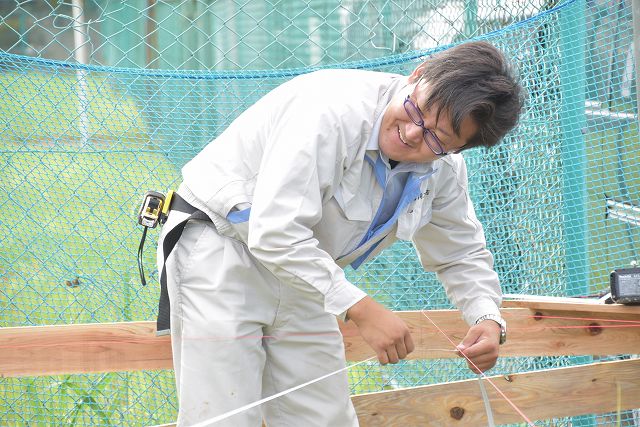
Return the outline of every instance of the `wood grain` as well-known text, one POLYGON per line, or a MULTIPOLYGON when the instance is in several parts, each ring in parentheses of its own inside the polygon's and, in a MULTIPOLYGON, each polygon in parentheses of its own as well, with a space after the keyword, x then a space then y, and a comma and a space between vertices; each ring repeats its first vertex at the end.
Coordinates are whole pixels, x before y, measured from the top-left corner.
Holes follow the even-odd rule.
MULTIPOLYGON (((517 410, 485 380, 484 381, 495 424, 519 423, 526 425, 525 418, 517 412, 521 412, 531 421, 628 410, 640 407, 640 359, 597 363, 576 367, 560 368, 503 376, 489 376, 490 381, 513 403, 517 410)), ((352 396, 361 427, 475 427, 488 425, 486 412, 477 379, 352 396)), ((155 427, 174 427, 174 423, 155 427)))
MULTIPOLYGON (((145 370, 172 369, 170 337, 156 337, 154 322, 127 322, 122 323, 0 328, 0 377, 11 377, 145 370)), ((635 354, 640 347, 640 307, 614 306, 604 309, 583 304, 578 307, 574 304, 531 303, 533 308, 506 308, 501 311, 508 322, 508 341, 501 348, 501 356, 605 355, 610 354, 635 354)), ((468 328, 456 310, 397 312, 410 327, 416 347, 409 359, 448 358, 457 357, 453 351, 454 345, 437 330, 427 317, 434 321, 454 343, 460 343, 468 328)), ((356 327, 351 321, 341 325, 348 361, 359 361, 373 356, 373 352, 359 335, 356 327)))
POLYGON ((128 322, 122 323, 0 328, 0 377, 40 376, 45 375, 167 369, 172 369, 171 345, 169 336, 157 337, 155 322, 128 322))
MULTIPOLYGON (((632 409, 640 407, 640 359, 598 363, 575 367, 561 368, 503 376, 488 377, 514 404, 530 421, 632 409), (620 401, 618 402, 618 387, 620 391, 620 401)), ((410 427, 487 426, 487 418, 478 382, 477 379, 353 396, 353 401, 362 427, 391 427, 395 426, 410 427)), ((524 423, 525 419, 485 380, 485 387, 490 401, 495 424, 524 423)))

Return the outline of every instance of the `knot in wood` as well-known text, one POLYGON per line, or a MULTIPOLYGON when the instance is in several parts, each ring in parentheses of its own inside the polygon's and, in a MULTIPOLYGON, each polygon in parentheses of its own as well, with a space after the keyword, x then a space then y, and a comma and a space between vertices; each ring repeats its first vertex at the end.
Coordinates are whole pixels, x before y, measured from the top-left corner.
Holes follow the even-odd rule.
POLYGON ((589 323, 588 330, 589 334, 593 336, 600 334, 602 331, 602 327, 597 323, 591 323, 590 325, 589 323))
POLYGON ((457 406, 450 409, 450 416, 455 419, 458 420, 462 419, 463 416, 465 411, 463 408, 457 406))

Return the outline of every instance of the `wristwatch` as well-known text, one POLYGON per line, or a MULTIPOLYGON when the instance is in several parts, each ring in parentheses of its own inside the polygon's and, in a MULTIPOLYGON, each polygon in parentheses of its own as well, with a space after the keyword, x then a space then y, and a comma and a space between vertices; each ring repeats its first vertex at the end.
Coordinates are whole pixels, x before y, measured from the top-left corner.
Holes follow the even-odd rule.
POLYGON ((506 342, 507 334, 507 325, 505 320, 501 316, 493 314, 486 314, 477 319, 475 323, 476 325, 485 320, 491 320, 497 322, 500 327, 500 337, 499 344, 501 345, 506 342))

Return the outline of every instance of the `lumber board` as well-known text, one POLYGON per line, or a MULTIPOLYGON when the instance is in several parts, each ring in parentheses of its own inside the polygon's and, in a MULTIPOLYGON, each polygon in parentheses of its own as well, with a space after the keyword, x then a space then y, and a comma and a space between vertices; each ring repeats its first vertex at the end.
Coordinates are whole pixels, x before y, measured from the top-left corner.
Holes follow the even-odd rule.
POLYGON ((548 298, 536 300, 534 296, 532 299, 522 300, 505 300, 502 304, 502 308, 528 308, 532 310, 561 311, 601 313, 627 315, 634 316, 640 319, 640 305, 607 304, 594 302, 591 300, 582 300, 575 298, 554 301, 548 298))
MULTIPOLYGON (((501 356, 543 356, 630 354, 637 353, 640 345, 640 314, 596 313, 588 311, 555 311, 542 309, 506 308, 501 311, 508 324, 508 340, 500 349, 501 356)), ((461 319, 458 311, 450 310, 436 310, 423 312, 415 311, 398 312, 409 326, 416 348, 407 358, 412 359, 450 358, 458 356, 450 350, 454 348, 450 341, 437 330, 424 314, 429 316, 456 345, 462 340, 468 329, 466 323, 461 319)), ((348 361, 362 360, 372 356, 372 351, 358 334, 356 326, 352 323, 347 323, 341 327, 344 338, 348 361)))
MULTIPOLYGON (((156 337, 154 322, 127 322, 119 323, 0 328, 0 377, 13 377, 146 370, 172 369, 171 346, 169 336, 156 337)), ((501 310, 509 325, 508 342, 501 347, 501 356, 605 355, 637 353, 640 346, 640 328, 635 324, 621 324, 620 321, 640 322, 639 311, 618 313, 567 310, 566 306, 554 306, 554 311, 543 308, 506 308, 501 310), (572 318, 547 318, 547 316, 572 318), (613 328, 606 327, 612 325, 620 326, 613 328)), ((398 312, 411 329, 416 348, 409 358, 414 359, 446 358, 457 357, 453 351, 454 346, 430 323, 425 314, 439 326, 455 344, 461 341, 468 328, 456 310, 398 312)), ((340 325, 344 338, 347 359, 351 361, 363 360, 373 356, 372 351, 359 335, 356 327, 351 321, 340 325)))
MULTIPOLYGON (((490 376, 489 380, 532 422, 554 418, 630 410, 640 407, 640 359, 596 363, 575 367, 558 368, 525 373, 495 376, 490 376)), ((485 426, 489 423, 477 379, 467 380, 351 396, 362 427, 470 427, 485 426)), ((485 380, 484 381, 495 424, 517 423, 524 426, 527 421, 485 380)), ((175 427, 174 423, 154 427, 175 427)))
POLYGON ((172 356, 169 336, 156 337, 156 322, 124 322, 122 323, 90 324, 0 328, 0 377, 16 377, 67 374, 147 370, 172 369, 172 356))
MULTIPOLYGON (((621 411, 640 407, 640 359, 596 363, 582 366, 552 369, 541 371, 489 377, 499 390, 513 402, 516 407, 532 421, 552 418, 621 411)), ((362 427, 412 427, 487 426, 487 417, 478 382, 474 379, 405 389, 358 395, 351 397, 362 427)), ((490 403, 495 424, 526 423, 523 417, 485 380, 485 387, 490 403)))

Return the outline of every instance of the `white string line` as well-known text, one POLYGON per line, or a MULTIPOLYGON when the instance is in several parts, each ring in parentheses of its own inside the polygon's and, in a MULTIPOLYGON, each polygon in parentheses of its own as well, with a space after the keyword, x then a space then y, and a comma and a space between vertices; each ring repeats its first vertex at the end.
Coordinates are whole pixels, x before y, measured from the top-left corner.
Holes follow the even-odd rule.
MULTIPOLYGON (((198 423, 191 426, 192 427, 205 427, 242 412, 253 408, 269 401, 280 397, 324 379, 341 372, 352 368, 375 358, 377 356, 373 356, 366 359, 327 374, 294 387, 288 389, 263 399, 243 406, 220 415, 198 423)), ((455 352, 457 350, 446 349, 429 349, 432 351, 455 352)))
MULTIPOLYGON (((526 421, 529 427, 535 427, 535 425, 496 385, 473 363, 469 357, 464 354, 464 352, 460 352, 470 364, 480 372, 480 376, 488 381, 489 383, 508 404, 526 421)), ((442 335, 455 347, 455 344, 443 330, 426 314, 425 310, 420 311, 442 335)))
POLYGON ((246 405, 209 419, 192 425, 191 427, 206 427, 244 411, 245 411, 277 398, 327 378, 331 376, 374 359, 376 355, 364 360, 337 370, 312 380, 302 384, 298 385, 255 402, 246 405))
POLYGON ((490 403, 486 390, 482 381, 482 375, 478 373, 478 381, 482 396, 488 421, 488 427, 496 427, 494 422, 492 409, 490 403))
MULTIPOLYGON (((214 417, 192 425, 191 427, 206 427, 240 413, 300 389, 312 384, 323 380, 331 376, 349 369, 374 359, 377 356, 372 356, 366 359, 324 375, 299 385, 290 388, 270 396, 243 406, 214 417)), ((484 373, 480 373, 478 378, 488 420, 488 427, 495 427, 493 416, 489 400, 482 380, 484 373)), ((439 349, 429 349, 432 351, 457 352, 457 350, 437 348, 439 349)), ((490 383, 492 382, 486 378, 490 383)), ((431 323, 434 322, 430 319, 431 323)), ((497 391, 501 394, 500 390, 497 391)), ((492 384, 495 388, 496 386, 492 384)))
MULTIPOLYGON (((324 375, 299 385, 290 388, 270 396, 243 406, 190 426, 192 427, 205 427, 218 422, 265 403, 325 379, 336 374, 352 368, 375 358, 377 356, 372 356, 366 359, 324 375)), ((478 375, 480 387, 489 423, 488 427, 495 427, 492 411, 486 391, 482 382, 482 378, 485 377, 499 393, 509 401, 483 373, 478 375)), ((456 352, 456 350, 448 349, 429 349, 433 351, 456 352)), ((423 313, 433 324, 433 321, 423 312, 423 313)))

